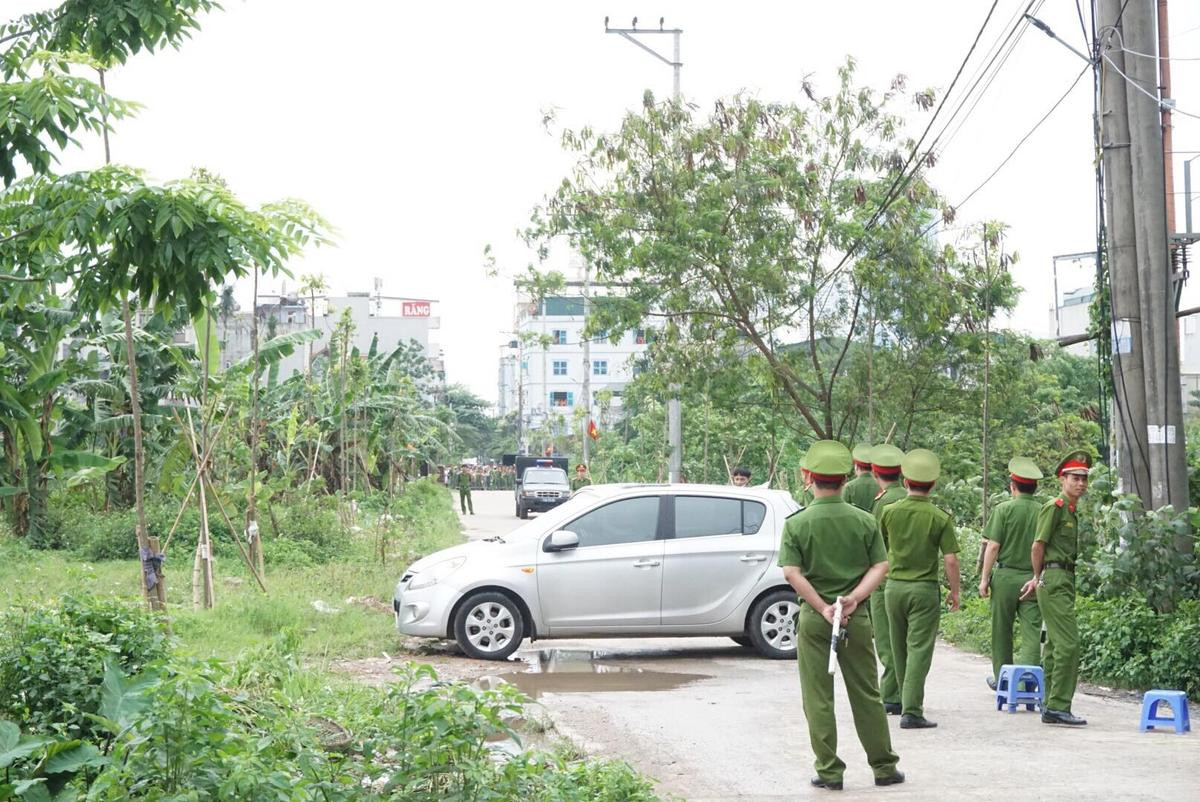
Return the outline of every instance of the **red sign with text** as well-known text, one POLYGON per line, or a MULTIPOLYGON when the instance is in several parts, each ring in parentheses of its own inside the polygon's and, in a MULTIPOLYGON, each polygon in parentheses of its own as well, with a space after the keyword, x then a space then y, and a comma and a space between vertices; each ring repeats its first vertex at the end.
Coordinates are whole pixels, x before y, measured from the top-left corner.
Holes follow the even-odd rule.
POLYGON ((431 306, 430 302, 420 301, 405 301, 402 305, 402 316, 407 317, 429 317, 431 314, 431 306))

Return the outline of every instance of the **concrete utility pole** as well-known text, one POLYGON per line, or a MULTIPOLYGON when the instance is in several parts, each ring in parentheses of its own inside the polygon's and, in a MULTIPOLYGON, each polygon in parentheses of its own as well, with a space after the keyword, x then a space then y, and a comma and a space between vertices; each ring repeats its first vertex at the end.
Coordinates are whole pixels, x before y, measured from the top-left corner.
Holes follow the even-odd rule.
POLYGON ((1119 0, 1099 0, 1098 53, 1102 75, 1102 138, 1108 227, 1107 249, 1112 282, 1114 398, 1119 419, 1118 434, 1120 476, 1149 509, 1171 504, 1178 510, 1187 509, 1188 493, 1174 299, 1165 202, 1162 107, 1158 94, 1158 59, 1132 55, 1127 58, 1125 50, 1152 54, 1157 52, 1155 6, 1149 2, 1130 3, 1119 0))
MULTIPOLYGON (((679 28, 665 29, 664 18, 660 17, 658 29, 637 29, 637 16, 632 19, 632 27, 628 29, 609 28, 609 18, 605 17, 605 32, 619 35, 673 68, 673 101, 680 102, 680 73, 682 65, 680 58, 680 37, 683 31, 679 28), (655 34, 669 34, 673 36, 673 59, 668 59, 634 37, 655 34)), ((671 395, 667 406, 669 455, 668 470, 668 478, 671 483, 682 482, 682 412, 679 398, 680 386, 673 382, 669 387, 671 395)))

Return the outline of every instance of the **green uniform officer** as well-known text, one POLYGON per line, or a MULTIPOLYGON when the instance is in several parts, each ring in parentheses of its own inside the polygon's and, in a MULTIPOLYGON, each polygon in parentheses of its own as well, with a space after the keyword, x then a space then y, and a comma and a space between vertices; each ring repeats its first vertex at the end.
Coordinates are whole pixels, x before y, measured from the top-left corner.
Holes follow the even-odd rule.
MULTIPOLYGON (((889 714, 899 715, 901 711, 900 689, 896 674, 890 635, 890 628, 885 603, 885 597, 887 581, 886 576, 871 597, 870 611, 877 653, 883 668, 880 681, 880 687, 885 709, 889 714)), ((870 456, 873 477, 876 484, 877 492, 874 497, 871 510, 877 522, 881 519, 884 509, 889 505, 906 497, 908 493, 900 483, 902 461, 905 454, 898 447, 884 443, 871 449, 870 456)), ((884 544, 887 549, 887 540, 884 534, 884 544)))
POLYGON ((877 785, 903 783, 904 775, 896 769, 899 757, 892 751, 889 731, 879 695, 870 624, 864 615, 853 615, 859 604, 867 599, 887 570, 884 547, 874 518, 848 504, 841 497, 840 489, 851 469, 850 451, 836 441, 818 441, 811 446, 805 460, 814 482, 814 500, 806 511, 787 520, 778 557, 786 579, 806 604, 801 605, 796 628, 797 655, 803 703, 817 774, 811 785, 832 790, 842 789, 845 764, 838 756, 833 677, 828 670, 835 601, 842 599, 842 624, 849 636, 838 649, 837 662, 843 676, 858 737, 865 751, 877 785))
POLYGON ((875 500, 878 493, 877 483, 872 474, 871 452, 872 446, 865 444, 860 444, 855 446, 852 452, 855 473, 855 477, 845 484, 842 491, 843 499, 849 503, 867 512, 872 512, 875 500))
POLYGON ((1086 452, 1076 450, 1063 459, 1056 468, 1062 491, 1058 498, 1045 504, 1039 511, 1031 554, 1033 577, 1023 588, 1022 599, 1035 593, 1046 626, 1047 636, 1043 657, 1046 686, 1046 698, 1041 720, 1045 723, 1084 725, 1086 720, 1071 713, 1072 699, 1077 686, 1080 651, 1075 609, 1075 566, 1078 550, 1077 503, 1087 488, 1092 459, 1086 452))
POLYGON ((1042 618, 1038 605, 1033 599, 1020 600, 1022 588, 1032 577, 1031 548, 1035 533, 1036 522, 1041 506, 1033 497, 1042 473, 1034 461, 1025 457, 1014 457, 1009 463, 1011 499, 998 505, 989 519, 985 533, 987 543, 978 594, 984 598, 991 597, 991 646, 993 673, 987 684, 993 689, 1002 665, 1014 663, 1013 623, 1019 620, 1021 647, 1016 663, 1023 665, 1040 665, 1040 638, 1042 618))
POLYGON ((923 703, 925 681, 931 666, 941 611, 940 585, 938 579, 938 555, 943 556, 950 588, 947 604, 953 611, 959 608, 960 573, 957 557, 958 545, 951 515, 932 504, 928 496, 940 474, 940 462, 936 455, 925 449, 914 449, 906 455, 901 466, 909 496, 888 506, 881 515, 881 532, 888 543, 889 577, 885 597, 894 660, 902 707, 900 726, 906 729, 932 728, 938 725, 924 717, 923 703))
POLYGON ((807 455, 802 460, 798 472, 799 489, 792 496, 802 507, 806 508, 811 504, 814 499, 814 494, 812 488, 812 481, 810 472, 807 466, 807 455))
POLYGON ((462 513, 466 514, 469 506, 470 514, 474 515, 473 502, 471 494, 471 475, 467 466, 463 466, 460 470, 457 476, 457 483, 460 499, 460 505, 462 513))
POLYGON ((571 481, 570 488, 572 492, 577 491, 583 487, 590 486, 592 482, 587 465, 581 463, 576 465, 575 476, 571 481))

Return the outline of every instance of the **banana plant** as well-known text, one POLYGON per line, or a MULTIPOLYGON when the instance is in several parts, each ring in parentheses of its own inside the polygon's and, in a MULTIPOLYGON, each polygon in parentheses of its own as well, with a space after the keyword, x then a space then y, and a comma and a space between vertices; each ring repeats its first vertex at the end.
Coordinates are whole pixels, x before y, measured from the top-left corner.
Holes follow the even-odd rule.
POLYGON ((67 391, 71 382, 83 376, 88 368, 72 339, 84 326, 74 309, 49 292, 37 302, 11 311, 0 325, 0 339, 6 344, 0 362, 0 427, 4 442, 4 478, 0 494, 8 499, 14 530, 20 535, 40 539, 45 526, 49 481, 54 475, 71 482, 75 472, 86 469, 88 477, 114 469, 121 463, 77 447, 60 432, 64 411, 71 403, 67 391))

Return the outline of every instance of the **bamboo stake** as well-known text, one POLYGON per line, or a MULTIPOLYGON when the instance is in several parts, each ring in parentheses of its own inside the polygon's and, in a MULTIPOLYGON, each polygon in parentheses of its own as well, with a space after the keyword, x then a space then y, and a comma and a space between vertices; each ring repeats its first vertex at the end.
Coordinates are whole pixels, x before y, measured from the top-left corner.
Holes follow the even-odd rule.
MULTIPOLYGON (((166 543, 163 547, 163 553, 169 546, 172 538, 180 522, 183 513, 195 489, 199 476, 200 470, 198 469, 196 474, 193 478, 186 495, 167 537, 166 543)), ((226 408, 225 415, 215 431, 213 439, 208 445, 203 459, 200 464, 200 469, 206 467, 211 458, 219 437, 232 409, 232 406, 226 408)), ((182 430, 184 422, 173 409, 173 415, 182 430)))
POLYGON ((248 552, 224 507, 219 492, 211 485, 211 478, 207 478, 206 481, 221 514, 232 534, 252 575, 264 593, 268 592, 263 579, 255 565, 253 560, 248 552))
MULTIPOLYGON (((206 485, 209 492, 211 492, 226 523, 248 567, 265 594, 267 590, 264 581, 256 569, 253 561, 243 544, 237 529, 233 525, 226 512, 219 494, 212 485, 211 478, 206 469, 203 473, 202 496, 206 485)), ((195 438, 189 437, 189 442, 192 447, 194 458, 199 459, 195 438)), ((179 416, 175 413, 177 420, 179 416)))
MULTIPOLYGON (((202 472, 198 472, 201 479, 198 495, 198 503, 200 510, 200 528, 196 551, 200 576, 198 578, 195 564, 193 571, 193 606, 211 610, 215 602, 212 575, 212 552, 208 518, 207 502, 202 472), (197 578, 201 579, 202 587, 201 593, 197 594, 197 578), (200 604, 196 604, 198 594, 200 598, 200 604)), ((184 408, 187 418, 189 441, 194 457, 198 465, 201 459, 193 428, 193 422, 189 408, 184 408)))

